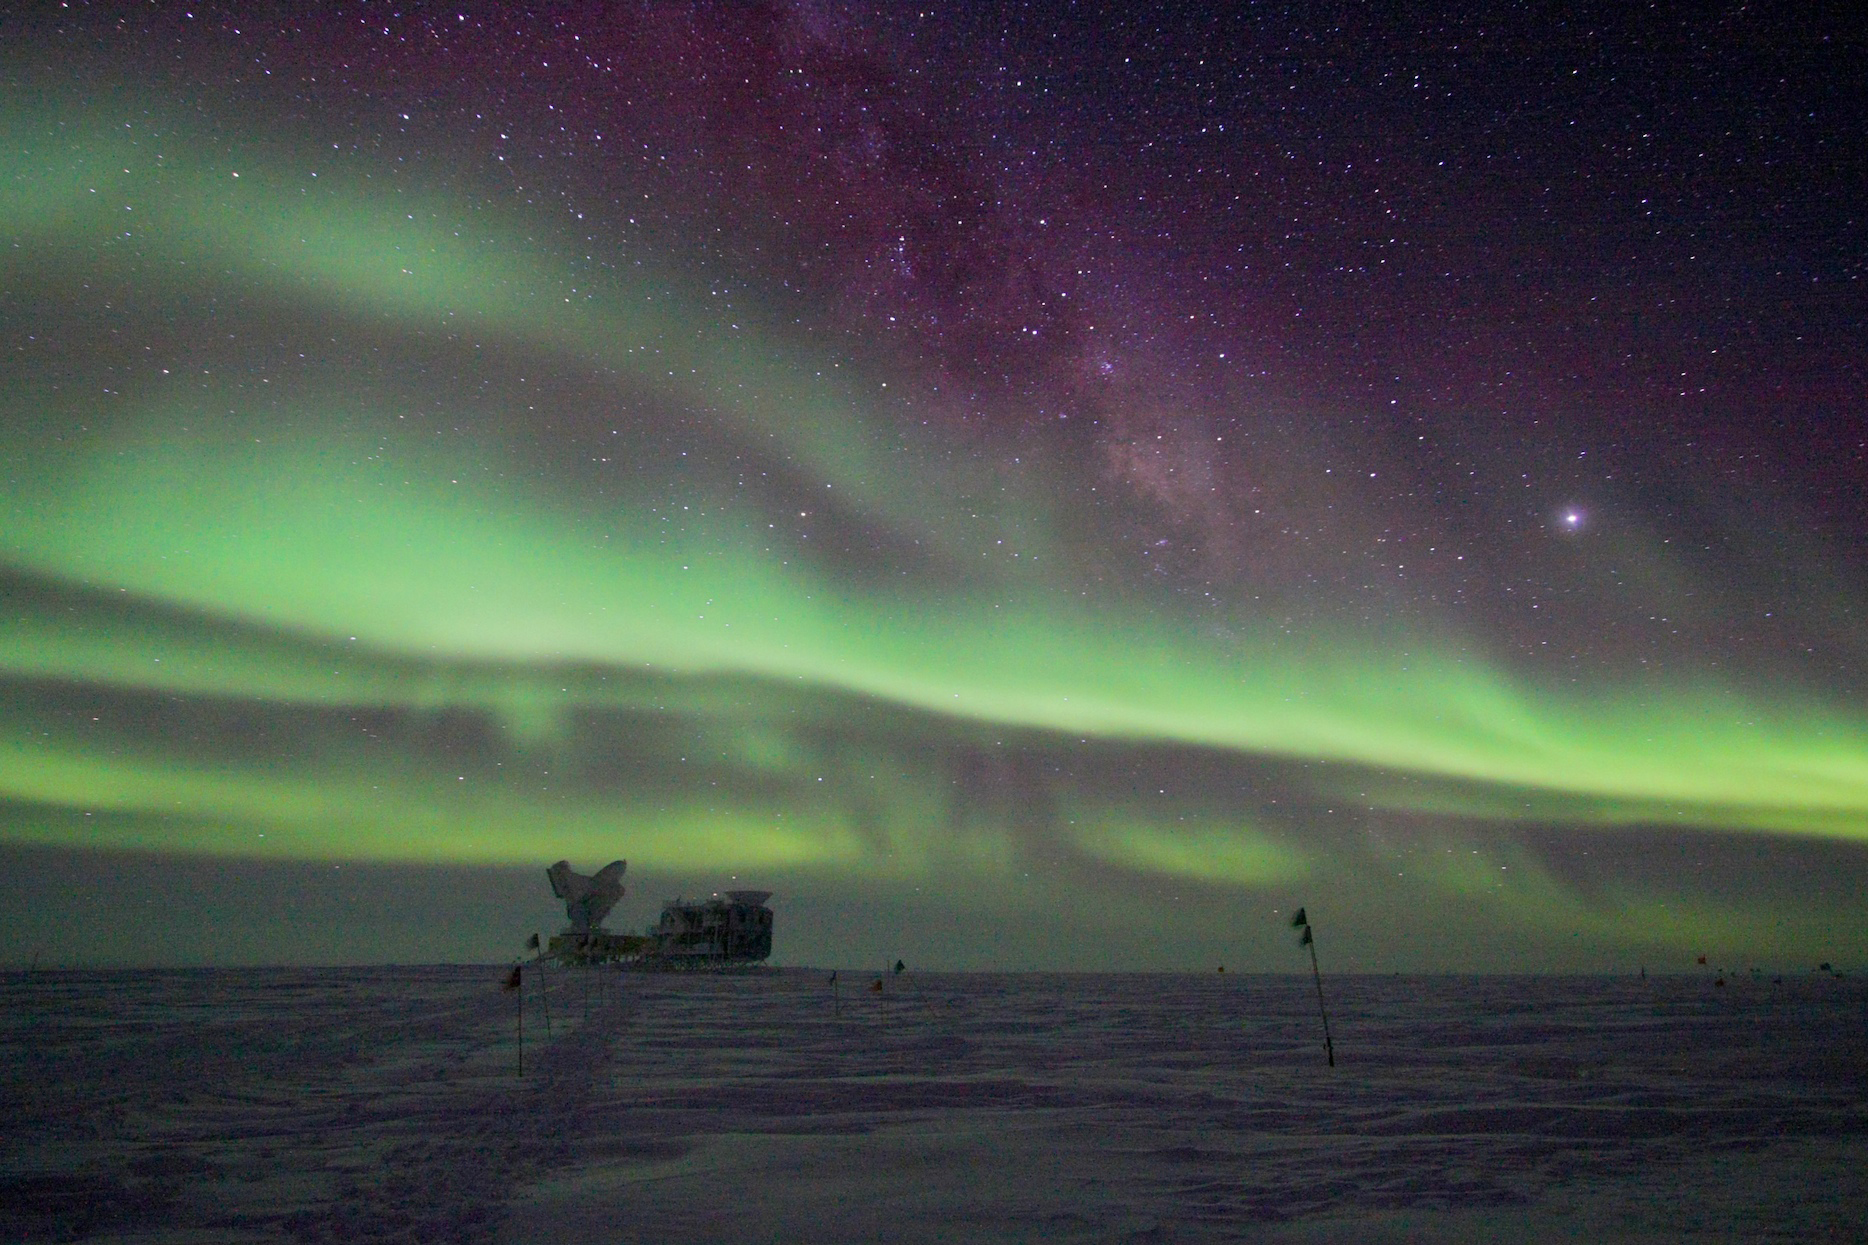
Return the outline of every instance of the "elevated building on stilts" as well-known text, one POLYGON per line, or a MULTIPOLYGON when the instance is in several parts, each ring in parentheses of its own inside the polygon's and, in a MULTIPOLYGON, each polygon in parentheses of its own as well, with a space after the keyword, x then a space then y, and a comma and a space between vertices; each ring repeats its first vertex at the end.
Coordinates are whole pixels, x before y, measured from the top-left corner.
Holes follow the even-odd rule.
POLYGON ((702 900, 673 899, 664 904, 658 923, 641 935, 610 932, 601 923, 625 892, 621 880, 627 864, 619 859, 589 877, 577 873, 563 860, 546 870, 554 895, 565 901, 569 925, 550 939, 545 955, 565 964, 615 963, 625 967, 647 970, 713 969, 756 966, 771 956, 774 915, 767 904, 772 892, 759 890, 729 890, 702 900))

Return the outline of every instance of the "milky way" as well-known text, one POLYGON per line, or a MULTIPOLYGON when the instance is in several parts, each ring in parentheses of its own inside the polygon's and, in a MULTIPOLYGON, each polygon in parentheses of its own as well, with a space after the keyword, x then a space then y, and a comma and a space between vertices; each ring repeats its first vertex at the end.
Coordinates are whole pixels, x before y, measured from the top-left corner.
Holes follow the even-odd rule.
MULTIPOLYGON (((567 855, 697 886, 752 872, 824 914, 793 959, 862 945, 861 912, 893 932, 936 911, 969 931, 924 952, 952 963, 1199 964, 1214 952, 1278 967, 1276 910, 1297 895, 1340 916, 1360 964, 1569 965, 1708 947, 1777 960, 1856 946, 1868 809, 1868 718, 1861 713, 1863 498, 1860 232, 1820 151, 1860 140, 1820 41, 1769 53, 1771 31, 1422 28, 1309 32, 1186 17, 1158 32, 1062 10, 1044 23, 643 6, 579 24, 446 12, 326 17, 304 32, 213 13, 15 30, 0 185, 6 343, 0 835, 33 858, 90 867, 528 866, 567 855), (1690 78, 1771 60, 1776 87, 1704 101, 1638 71, 1686 48, 1690 78), (1068 938, 1034 913, 1085 912, 1068 938)), ((448 937, 424 954, 501 954, 491 933, 448 937)))

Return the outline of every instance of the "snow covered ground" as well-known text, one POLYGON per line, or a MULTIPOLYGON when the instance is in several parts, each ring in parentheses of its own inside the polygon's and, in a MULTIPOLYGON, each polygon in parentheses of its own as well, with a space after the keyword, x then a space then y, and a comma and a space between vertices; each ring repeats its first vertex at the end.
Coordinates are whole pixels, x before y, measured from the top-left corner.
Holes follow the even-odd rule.
POLYGON ((1307 977, 903 974, 872 993, 873 973, 842 972, 835 1001, 824 970, 682 977, 551 971, 551 1039, 531 969, 525 986, 526 1077, 515 1075, 515 1002, 494 967, 11 974, 0 981, 5 1127, 0 1130, 0 1240, 677 1242, 682 1241, 1856 1241, 1868 1238, 1868 1002, 1859 979, 1739 977, 1723 989, 1702 978, 1347 978, 1328 982, 1338 1066, 1325 1068, 1313 989, 1307 977))

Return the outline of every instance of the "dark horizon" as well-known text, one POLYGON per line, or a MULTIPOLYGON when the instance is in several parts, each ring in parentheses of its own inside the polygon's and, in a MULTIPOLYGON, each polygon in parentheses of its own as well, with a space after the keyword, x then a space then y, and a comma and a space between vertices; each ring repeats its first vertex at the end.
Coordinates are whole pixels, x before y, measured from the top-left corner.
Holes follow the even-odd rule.
MULTIPOLYGON (((3 971, 24 971, 37 955, 41 970, 114 971, 506 964, 531 957, 526 938, 560 931, 565 916, 539 869, 173 858, 160 853, 77 853, 59 849, 7 848, 0 911, 35 911, 0 951, 3 971), (418 891, 429 896, 435 916, 415 918, 397 898, 418 891), (158 894, 165 905, 162 917, 148 912, 158 894), (142 946, 160 949, 137 959, 142 946)), ((1239 976, 1308 974, 1308 962, 1286 920, 1295 903, 1287 901, 1236 928, 1229 943, 1202 941, 1167 948, 1128 929, 1089 945, 1042 939, 1031 927, 1035 911, 1001 927, 977 921, 958 896, 944 904, 866 904, 877 923, 854 927, 843 920, 853 907, 834 891, 801 897, 778 892, 770 902, 777 916, 773 968, 863 971, 904 958, 911 970, 932 973, 1156 973, 1239 976), (1023 935, 1024 961, 994 964, 1007 931, 1023 935)), ((1748 956, 1733 947, 1680 950, 1659 942, 1589 946, 1495 944, 1487 952, 1471 945, 1512 932, 1462 926, 1449 928, 1438 952, 1401 960, 1384 915, 1338 911, 1314 894, 1299 897, 1311 910, 1326 976, 1639 976, 1713 977, 1721 966, 1731 974, 1806 975, 1826 960, 1845 973, 1861 965, 1841 938, 1809 960, 1748 956)), ((663 900, 723 889, 693 877, 643 894, 633 884, 606 927, 628 933, 652 924, 663 900)), ((1217 890, 1198 907, 1203 917, 1233 900, 1217 890)))

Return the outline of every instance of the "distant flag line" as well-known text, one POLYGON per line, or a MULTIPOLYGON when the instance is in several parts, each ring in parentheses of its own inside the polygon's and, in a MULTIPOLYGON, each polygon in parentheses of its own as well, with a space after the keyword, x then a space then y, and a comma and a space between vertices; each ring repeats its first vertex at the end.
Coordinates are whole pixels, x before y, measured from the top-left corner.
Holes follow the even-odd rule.
MULTIPOLYGON (((1298 945, 1309 950, 1325 1045, 1327 1066, 1334 1067, 1334 1048, 1322 983, 1315 936, 1306 908, 1300 906, 1290 918, 1290 926, 1299 931, 1298 945)), ((523 975, 524 961, 515 961, 500 981, 500 990, 518 994, 517 1025, 517 1068, 520 1078, 524 1075, 524 1043, 523 1028, 524 1006, 523 975)), ((877 995, 879 1010, 886 992, 884 983, 889 976, 899 976, 906 971, 905 961, 898 959, 890 966, 886 966, 869 984, 869 991, 877 995)), ((543 969, 542 937, 535 932, 526 939, 525 948, 533 953, 532 964, 543 969)), ((825 983, 831 987, 834 1008, 840 1017, 840 970, 832 969, 825 983)), ((548 992, 542 979, 538 988, 549 1040, 551 1027, 548 992)), ((1841 978, 1830 962, 1824 962, 1815 971, 1841 978)), ((1707 953, 1696 956, 1696 965, 1707 968, 1709 962, 1707 953)), ((1725 986, 1724 972, 1721 968, 1716 985, 1725 986)), ((1217 970, 1222 974, 1226 971, 1223 965, 1217 970)), ((1643 965, 1642 978, 1647 976, 1643 965)))

